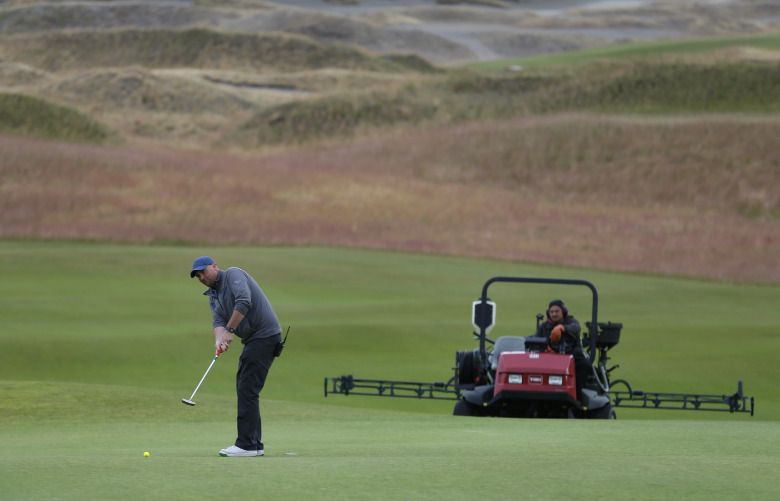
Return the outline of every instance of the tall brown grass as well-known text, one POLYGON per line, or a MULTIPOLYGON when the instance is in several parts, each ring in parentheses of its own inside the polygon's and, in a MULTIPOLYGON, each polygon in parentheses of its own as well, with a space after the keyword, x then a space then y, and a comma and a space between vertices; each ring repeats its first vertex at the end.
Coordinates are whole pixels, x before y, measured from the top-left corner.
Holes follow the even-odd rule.
POLYGON ((69 238, 145 242, 199 242, 265 244, 321 244, 420 251, 744 281, 777 283, 780 279, 776 249, 780 247, 780 220, 777 213, 780 161, 768 138, 776 136, 779 124, 769 119, 696 118, 667 123, 659 119, 615 118, 559 115, 477 125, 433 129, 263 155, 235 155, 167 150, 75 145, 0 136, 0 238, 69 238))
POLYGON ((426 130, 387 141, 356 155, 352 161, 371 168, 371 157, 381 157, 380 169, 436 181, 499 185, 507 187, 525 196, 559 190, 561 197, 573 202, 649 207, 670 206, 731 215, 775 219, 780 216, 780 150, 773 144, 780 131, 780 120, 768 118, 701 116, 654 118, 576 114, 562 114, 426 130), (421 145, 410 149, 409 144, 421 145))

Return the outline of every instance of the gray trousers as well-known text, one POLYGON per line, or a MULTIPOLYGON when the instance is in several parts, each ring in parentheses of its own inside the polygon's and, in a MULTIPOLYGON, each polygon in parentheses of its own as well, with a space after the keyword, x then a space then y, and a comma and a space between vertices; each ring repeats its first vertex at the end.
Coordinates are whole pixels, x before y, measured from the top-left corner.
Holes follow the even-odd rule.
POLYGON ((251 339, 246 342, 240 356, 236 379, 237 403, 237 438, 234 445, 245 450, 261 450, 265 448, 262 442, 262 431, 259 396, 274 359, 274 349, 281 340, 281 336, 278 334, 267 338, 251 339))

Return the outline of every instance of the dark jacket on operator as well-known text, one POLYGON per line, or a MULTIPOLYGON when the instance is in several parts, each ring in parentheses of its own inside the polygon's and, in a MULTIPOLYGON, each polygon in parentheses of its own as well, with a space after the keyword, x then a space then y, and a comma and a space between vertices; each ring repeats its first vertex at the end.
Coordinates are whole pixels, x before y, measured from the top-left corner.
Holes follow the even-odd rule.
POLYGON ((236 334, 245 343, 251 338, 268 338, 280 333, 281 327, 268 299, 256 281, 245 271, 236 267, 232 267, 225 270, 220 270, 216 284, 203 293, 208 297, 213 316, 213 327, 225 327, 235 309, 242 313, 245 317, 236 329, 236 334))
POLYGON ((578 398, 581 398, 581 392, 591 370, 591 365, 589 360, 585 355, 579 338, 581 329, 579 322, 572 316, 567 314, 561 322, 554 323, 548 319, 540 325, 535 335, 547 338, 552 349, 557 352, 572 355, 575 361, 576 381, 576 386, 578 398), (550 338, 552 329, 558 324, 563 325, 565 329, 558 344, 552 344, 550 338))
POLYGON ((559 324, 564 326, 564 331, 559 344, 551 346, 557 351, 562 347, 562 352, 568 354, 574 354, 576 359, 584 356, 581 345, 580 338, 580 334, 581 328, 579 322, 571 315, 566 315, 561 322, 554 323, 548 319, 540 325, 536 332, 536 336, 544 337, 550 339, 552 329, 559 324))

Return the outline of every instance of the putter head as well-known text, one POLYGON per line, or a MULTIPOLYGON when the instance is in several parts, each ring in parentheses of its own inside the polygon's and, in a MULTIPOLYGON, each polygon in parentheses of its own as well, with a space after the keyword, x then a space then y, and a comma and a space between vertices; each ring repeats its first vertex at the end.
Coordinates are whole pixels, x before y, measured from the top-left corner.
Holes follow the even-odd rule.
POLYGON ((183 399, 180 401, 185 404, 191 406, 195 406, 196 404, 193 400, 187 399, 183 399))

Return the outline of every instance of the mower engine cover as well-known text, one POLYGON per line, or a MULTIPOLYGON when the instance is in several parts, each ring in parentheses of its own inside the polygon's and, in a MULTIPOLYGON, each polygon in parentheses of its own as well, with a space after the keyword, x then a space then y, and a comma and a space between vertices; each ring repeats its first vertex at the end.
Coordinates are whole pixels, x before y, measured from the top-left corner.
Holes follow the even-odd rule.
POLYGON ((494 399, 503 398, 538 398, 554 400, 569 400, 576 401, 576 388, 574 359, 572 355, 540 352, 504 352, 500 356, 495 378, 494 399))

